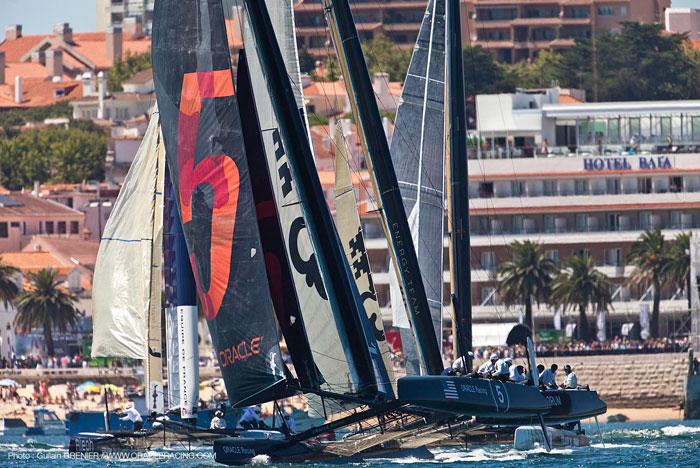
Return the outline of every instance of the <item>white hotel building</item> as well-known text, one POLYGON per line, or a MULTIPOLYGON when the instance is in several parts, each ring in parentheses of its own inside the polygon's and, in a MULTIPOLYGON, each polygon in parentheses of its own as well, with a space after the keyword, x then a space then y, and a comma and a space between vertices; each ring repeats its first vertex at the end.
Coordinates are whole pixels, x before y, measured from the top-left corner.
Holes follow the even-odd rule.
MULTIPOLYGON (((667 240, 684 231, 700 229, 700 101, 559 104, 557 88, 535 93, 519 92, 513 95, 477 96, 478 133, 483 146, 470 155, 469 170, 472 300, 474 321, 483 329, 493 324, 518 321, 517 308, 506 308, 495 295, 494 271, 499 264, 510 259, 508 245, 514 241, 532 240, 543 244, 546 255, 561 264, 565 258, 574 255, 591 256, 600 270, 610 277, 614 285, 614 308, 607 315, 606 330, 608 338, 621 334, 624 324, 638 322, 643 303, 651 309, 652 290, 625 283, 632 268, 623 264, 632 243, 647 229, 660 227, 667 240), (546 155, 541 150, 545 138, 549 141, 546 155)), ((364 215, 367 245, 385 321, 390 322, 388 263, 387 247, 376 216, 364 215)), ((685 291, 663 290, 661 306, 661 330, 670 335, 687 331, 688 309, 685 291)), ((534 305, 536 328, 553 329, 554 310, 534 305)), ((573 311, 562 316, 562 328, 577 321, 577 312, 573 311)), ((445 271, 445 305, 449 298, 449 274, 445 271)), ((445 270, 449 267, 446 237, 444 255, 445 270)), ((444 319, 449 320, 449 310, 446 306, 444 319)), ((596 324, 591 315, 588 323, 596 324)))

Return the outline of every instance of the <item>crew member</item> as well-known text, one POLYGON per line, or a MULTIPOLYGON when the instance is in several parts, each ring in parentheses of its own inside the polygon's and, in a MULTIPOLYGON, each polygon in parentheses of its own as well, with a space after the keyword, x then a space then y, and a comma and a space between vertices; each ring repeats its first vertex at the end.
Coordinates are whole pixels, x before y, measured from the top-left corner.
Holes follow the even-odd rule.
MULTIPOLYGON (((451 366, 442 371, 441 375, 451 375, 453 376, 466 375, 467 369, 465 361, 464 356, 462 356, 452 362, 451 366)), ((472 360, 474 356, 473 352, 469 351, 467 354, 467 359, 472 360)))
POLYGON ((126 404, 124 412, 124 417, 120 418, 121 421, 124 421, 128 420, 132 422, 133 426, 133 431, 140 431, 143 427, 143 421, 141 416, 137 410, 134 407, 133 403, 130 402, 126 404))
POLYGON ((291 413, 287 413, 285 412, 283 417, 284 419, 285 424, 290 433, 294 433, 295 431, 295 421, 291 413))
POLYGON ((567 364, 564 369, 566 375, 564 383, 561 387, 568 389, 577 389, 578 387, 576 374, 573 372, 571 366, 567 364))
POLYGON ((509 377, 510 381, 518 383, 524 383, 526 379, 523 375, 524 368, 521 364, 516 366, 511 366, 510 369, 510 373, 509 377))
POLYGON ((258 405, 254 407, 247 407, 239 421, 239 423, 244 430, 257 429, 263 429, 266 427, 262 420, 261 411, 261 407, 258 405))
POLYGON ((548 388, 557 388, 556 379, 556 372, 558 368, 557 364, 552 364, 550 368, 545 370, 540 374, 539 378, 541 384, 548 388))
POLYGON ((510 367, 513 363, 511 358, 507 358, 497 361, 493 373, 493 378, 503 381, 508 381, 510 374, 510 367))
POLYGON ((495 365, 498 360, 498 355, 494 353, 490 356, 490 360, 483 363, 479 368, 477 372, 479 376, 483 377, 487 377, 491 375, 495 369, 495 365))
POLYGON ((210 429, 225 429, 226 427, 226 423, 224 419, 224 414, 221 410, 217 410, 214 415, 210 423, 210 429))

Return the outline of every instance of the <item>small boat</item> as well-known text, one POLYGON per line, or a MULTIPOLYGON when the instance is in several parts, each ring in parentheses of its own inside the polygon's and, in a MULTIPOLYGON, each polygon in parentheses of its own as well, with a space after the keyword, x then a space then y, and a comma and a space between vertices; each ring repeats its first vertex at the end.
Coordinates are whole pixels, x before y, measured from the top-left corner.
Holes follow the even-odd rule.
MULTIPOLYGON (((551 447, 556 448, 582 447, 591 445, 591 441, 584 433, 580 432, 548 427, 547 428, 547 435, 549 439, 551 447)), ((514 448, 517 450, 532 450, 538 446, 545 446, 544 436, 540 426, 521 426, 515 429, 514 442, 514 448)))
POLYGON ((44 436, 67 435, 67 430, 65 424, 56 414, 53 410, 52 410, 42 408, 33 410, 34 418, 34 425, 26 428, 25 435, 30 436, 44 436))

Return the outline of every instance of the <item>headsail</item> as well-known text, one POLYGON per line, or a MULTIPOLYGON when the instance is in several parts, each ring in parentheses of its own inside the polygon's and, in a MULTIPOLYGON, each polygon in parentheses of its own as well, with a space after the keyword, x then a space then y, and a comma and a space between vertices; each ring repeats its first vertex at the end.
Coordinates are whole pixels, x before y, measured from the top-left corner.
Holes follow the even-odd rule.
MULTIPOLYGON (((437 341, 442 343, 443 263, 444 186, 445 151, 444 146, 445 48, 445 0, 431 0, 428 4, 410 64, 397 111, 391 146, 391 154, 417 254, 437 341)), ((419 358, 408 328, 404 326, 401 331, 402 343, 408 374, 417 374, 419 358)), ((395 314, 405 315, 403 302, 394 301, 397 292, 392 292, 392 308, 395 314)))
POLYGON ((335 185, 336 225, 346 257, 350 266, 368 318, 388 375, 389 381, 394 384, 394 375, 389 348, 386 339, 382 317, 377 299, 368 257, 364 243, 364 239, 349 166, 345 140, 342 132, 342 128, 339 123, 336 130, 335 153, 335 185))
POLYGON ((97 259, 93 285, 93 330, 92 357, 122 357, 146 360, 149 341, 148 327, 152 304, 155 311, 160 308, 160 291, 154 304, 152 298, 160 273, 154 274, 151 267, 158 262, 154 238, 160 236, 160 228, 154 223, 158 185, 158 155, 163 156, 162 142, 159 137, 159 115, 154 112, 145 135, 124 182, 111 214, 106 224, 97 259))
MULTIPOLYGON (((352 359, 347 346, 343 346, 339 330, 343 329, 342 324, 333 314, 319 266, 318 257, 313 248, 302 212, 299 194, 290 169, 287 153, 280 135, 279 126, 269 95, 257 52, 248 52, 247 57, 267 162, 288 256, 291 261, 293 279, 314 360, 321 374, 324 389, 340 393, 357 391, 358 382, 353 380, 352 359)), ((274 8, 267 7, 277 36, 282 43, 290 32, 291 7, 282 6, 287 0, 265 2, 270 5, 277 4, 274 8)), ((282 49, 285 64, 295 95, 295 101, 303 114, 304 107, 296 92, 301 93, 300 79, 295 79, 299 72, 295 49, 293 54, 288 47, 282 49)), ((248 51, 258 51, 246 21, 244 31, 244 43, 248 51)))
POLYGON ((221 0, 162 0, 155 4, 153 31, 153 54, 154 78, 169 166, 199 296, 206 315, 230 401, 235 406, 243 406, 275 398, 275 392, 285 381, 274 314, 272 307, 242 136, 237 100, 234 89, 221 0))

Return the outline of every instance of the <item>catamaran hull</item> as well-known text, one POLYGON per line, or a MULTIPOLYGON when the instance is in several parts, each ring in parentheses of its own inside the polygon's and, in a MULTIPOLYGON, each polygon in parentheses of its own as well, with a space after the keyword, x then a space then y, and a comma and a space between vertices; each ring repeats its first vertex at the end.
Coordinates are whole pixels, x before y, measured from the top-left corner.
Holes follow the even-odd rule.
MULTIPOLYGON (((547 425, 566 424, 564 423, 576 422, 604 414, 607 410, 607 404, 598 396, 597 391, 559 389, 554 390, 545 390, 540 393, 546 398, 552 408, 550 412, 544 415, 544 420, 547 425)), ((536 418, 524 418, 517 420, 510 420, 506 421, 500 420, 504 417, 499 415, 498 420, 494 419, 484 419, 480 422, 498 424, 516 424, 516 425, 537 423, 536 418)))
POLYGON ((398 379, 398 394, 401 401, 437 411, 476 416, 506 418, 510 419, 547 413, 551 410, 551 403, 534 387, 488 379, 447 376, 409 376, 398 379))
POLYGON ((222 433, 212 433, 205 430, 194 430, 190 431, 178 430, 161 430, 129 431, 115 431, 91 433, 81 433, 71 437, 69 443, 69 453, 79 453, 84 454, 93 453, 106 454, 139 452, 176 446, 188 450, 195 446, 211 446, 217 438, 221 437, 222 433))
POLYGON ((341 457, 324 451, 311 444, 304 442, 300 442, 290 445, 287 439, 267 439, 240 437, 227 437, 219 439, 214 442, 214 458, 216 462, 228 465, 240 465, 253 463, 254 457, 269 457, 269 462, 299 463, 313 461, 320 461, 338 463, 352 463, 359 462, 363 459, 358 455, 350 457, 341 457))

